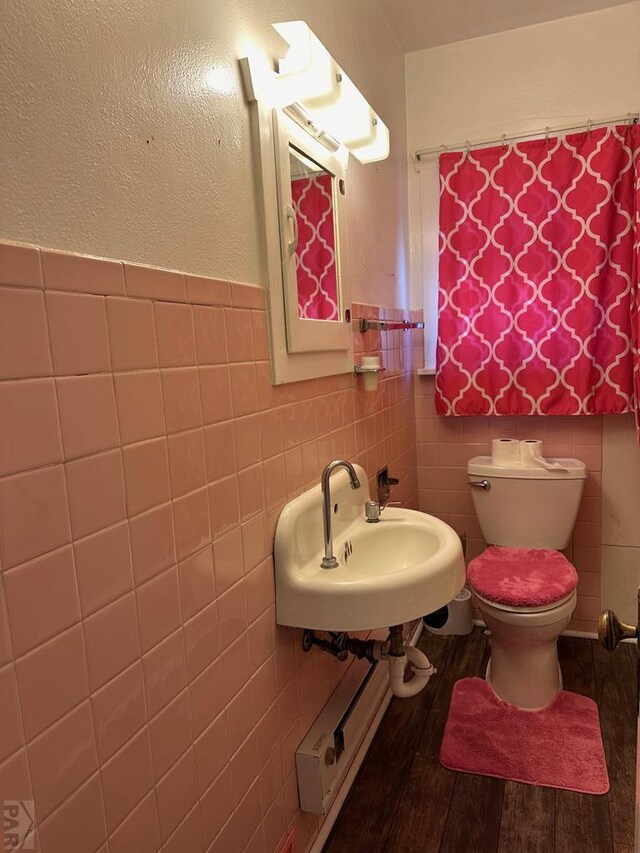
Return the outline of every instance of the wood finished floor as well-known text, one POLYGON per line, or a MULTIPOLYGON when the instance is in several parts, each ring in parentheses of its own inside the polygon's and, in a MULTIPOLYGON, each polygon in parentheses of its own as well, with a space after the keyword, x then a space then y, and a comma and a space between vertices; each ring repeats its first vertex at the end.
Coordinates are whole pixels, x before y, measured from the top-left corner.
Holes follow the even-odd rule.
POLYGON ((443 638, 423 632, 419 644, 439 671, 422 693, 412 699, 392 700, 322 853, 581 853, 633 853, 636 731, 635 712, 635 646, 623 643, 613 654, 606 651, 594 640, 560 637, 559 650, 565 689, 589 696, 598 702, 611 785, 608 796, 584 795, 451 771, 439 766, 438 755, 454 683, 460 678, 483 674, 489 654, 488 641, 479 627, 468 637, 443 638))

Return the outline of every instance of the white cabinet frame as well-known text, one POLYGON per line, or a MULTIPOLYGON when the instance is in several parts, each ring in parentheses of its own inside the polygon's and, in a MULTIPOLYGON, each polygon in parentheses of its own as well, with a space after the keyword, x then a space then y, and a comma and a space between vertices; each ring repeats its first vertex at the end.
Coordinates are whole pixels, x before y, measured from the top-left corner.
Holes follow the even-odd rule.
MULTIPOLYGON (((251 83, 249 61, 242 59, 240 64, 250 108, 253 158, 258 206, 258 228, 263 285, 265 289, 268 320, 272 379, 273 385, 352 372, 354 364, 351 327, 344 319, 345 309, 350 309, 348 286, 349 268, 347 253, 348 241, 345 217, 337 210, 337 240, 340 252, 341 306, 343 316, 340 321, 317 321, 298 318, 294 270, 292 286, 290 275, 285 275, 283 264, 283 246, 290 238, 280 224, 287 221, 286 203, 290 203, 290 179, 284 184, 289 194, 289 200, 278 188, 284 170, 282 162, 286 153, 286 174, 289 175, 288 156, 289 139, 312 159, 322 164, 331 163, 329 170, 339 180, 344 178, 346 164, 286 116, 255 97, 251 83), (305 344, 306 335, 314 349, 291 350, 301 343, 305 344), (293 330, 291 346, 288 341, 288 309, 290 318, 289 329, 293 330), (314 330, 314 326, 319 330, 330 326, 328 337, 314 330)), ((291 269, 292 257, 287 254, 287 270, 291 269)))

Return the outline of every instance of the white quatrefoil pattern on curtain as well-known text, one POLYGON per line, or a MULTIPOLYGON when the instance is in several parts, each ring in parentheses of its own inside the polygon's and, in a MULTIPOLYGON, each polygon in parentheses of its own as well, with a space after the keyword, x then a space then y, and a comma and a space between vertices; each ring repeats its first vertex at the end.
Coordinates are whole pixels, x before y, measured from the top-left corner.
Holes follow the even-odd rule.
POLYGON ((298 222, 298 242, 296 250, 296 271, 298 294, 298 316, 307 319, 338 320, 338 291, 335 242, 335 223, 332 199, 332 177, 324 173, 319 175, 291 180, 292 200, 298 222))
POLYGON ((626 125, 559 137, 440 156, 440 218, 439 313, 436 384, 436 410, 443 415, 568 415, 614 413, 636 410, 640 389, 638 290, 638 263, 640 232, 640 127, 626 125))

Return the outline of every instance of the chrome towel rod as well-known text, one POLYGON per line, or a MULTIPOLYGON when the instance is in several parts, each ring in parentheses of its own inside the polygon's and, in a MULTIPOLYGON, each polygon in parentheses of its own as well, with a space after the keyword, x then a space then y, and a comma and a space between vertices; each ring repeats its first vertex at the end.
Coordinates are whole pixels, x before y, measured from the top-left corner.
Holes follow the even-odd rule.
POLYGON ((401 331, 417 329, 424 329, 426 323, 422 322, 394 321, 372 320, 364 318, 357 318, 360 333, 372 330, 385 331, 401 330, 401 331))
POLYGON ((634 124, 640 120, 640 111, 619 116, 615 116, 596 121, 590 120, 586 123, 575 125, 546 126, 540 129, 523 133, 504 134, 497 138, 489 138, 480 140, 460 142, 448 145, 442 145, 426 149, 419 149, 414 152, 415 159, 418 163, 430 156, 437 155, 447 152, 453 152, 469 150, 472 148, 496 145, 538 137, 548 136, 552 134, 575 132, 582 130, 589 130, 611 124, 625 123, 634 124))

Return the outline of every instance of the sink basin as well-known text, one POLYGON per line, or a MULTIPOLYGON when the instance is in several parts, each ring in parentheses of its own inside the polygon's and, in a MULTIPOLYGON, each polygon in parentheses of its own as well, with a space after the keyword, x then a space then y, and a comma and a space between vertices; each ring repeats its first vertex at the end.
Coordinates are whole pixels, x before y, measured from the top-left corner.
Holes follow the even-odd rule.
POLYGON ((453 599, 464 585, 465 571, 460 539, 452 528, 437 518, 414 510, 391 507, 384 510, 380 521, 374 524, 365 522, 364 505, 369 498, 367 475, 359 465, 355 467, 362 487, 351 490, 347 473, 343 469, 331 476, 333 551, 339 562, 337 569, 323 569, 320 565, 323 554, 322 496, 320 484, 309 490, 285 506, 277 524, 275 544, 276 596, 276 620, 282 625, 329 631, 359 631, 401 624, 436 610, 453 599))

